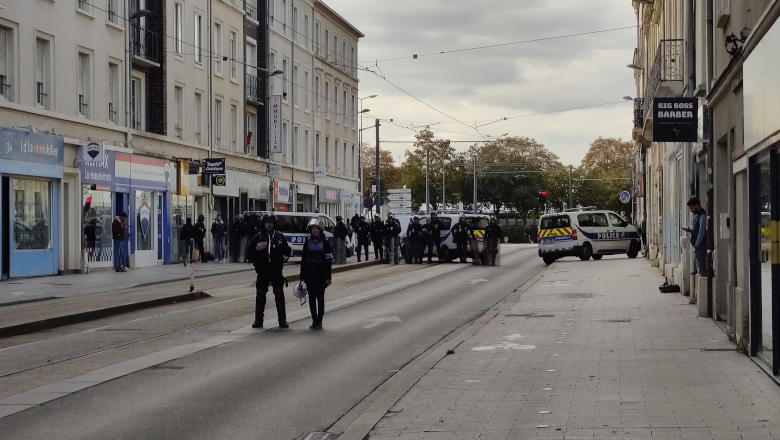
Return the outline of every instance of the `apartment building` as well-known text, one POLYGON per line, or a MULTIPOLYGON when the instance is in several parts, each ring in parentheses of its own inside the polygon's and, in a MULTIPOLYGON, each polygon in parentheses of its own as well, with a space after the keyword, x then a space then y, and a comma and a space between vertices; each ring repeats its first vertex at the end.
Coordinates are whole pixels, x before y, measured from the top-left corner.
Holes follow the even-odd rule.
POLYGON ((357 120, 358 85, 357 70, 357 43, 363 34, 323 2, 310 0, 269 0, 269 69, 283 72, 269 79, 269 96, 277 98, 281 108, 280 122, 278 126, 281 140, 279 152, 270 152, 271 163, 280 165, 280 175, 275 176, 275 186, 289 187, 289 198, 279 197, 279 191, 275 192, 275 209, 313 212, 317 210, 333 217, 337 215, 350 216, 360 210, 358 133, 357 120))

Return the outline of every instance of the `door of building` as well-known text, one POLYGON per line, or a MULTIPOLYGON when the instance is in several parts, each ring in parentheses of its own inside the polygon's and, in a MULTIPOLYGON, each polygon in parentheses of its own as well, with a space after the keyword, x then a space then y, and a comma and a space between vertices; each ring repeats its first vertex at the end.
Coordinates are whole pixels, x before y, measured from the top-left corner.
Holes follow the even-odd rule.
POLYGON ((162 208, 158 205, 158 193, 154 191, 135 190, 135 209, 132 227, 135 238, 135 268, 156 266, 159 259, 158 255, 157 224, 158 211, 162 208))

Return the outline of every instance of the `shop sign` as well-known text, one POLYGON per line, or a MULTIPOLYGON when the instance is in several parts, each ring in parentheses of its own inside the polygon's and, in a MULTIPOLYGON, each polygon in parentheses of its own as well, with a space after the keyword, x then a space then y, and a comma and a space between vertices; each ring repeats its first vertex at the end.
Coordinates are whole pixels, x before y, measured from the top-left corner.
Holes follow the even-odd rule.
POLYGON ((288 204, 292 203, 292 194, 293 192, 291 188, 292 184, 290 182, 282 181, 274 181, 274 202, 279 203, 288 204))
POLYGON ((104 152, 104 142, 86 141, 82 143, 82 161, 92 161, 99 162, 103 160, 104 152))
POLYGON ((269 97, 270 139, 270 153, 282 153, 282 132, 281 134, 282 126, 282 114, 281 95, 273 95, 269 97))
POLYGON ((270 164, 272 165, 269 165, 271 178, 272 177, 281 177, 282 173, 282 169, 281 165, 274 164, 270 164))
POLYGON ((190 164, 186 162, 181 162, 181 160, 178 164, 179 177, 178 181, 177 194, 179 195, 186 196, 190 195, 190 164))
POLYGON ((224 158, 208 158, 204 160, 204 174, 226 174, 226 167, 224 158))
POLYGON ((319 187, 319 201, 322 203, 338 203, 340 199, 340 194, 341 190, 320 186, 319 187))
POLYGON ((45 134, 5 128, 0 127, 0 173, 4 173, 56 178, 62 178, 63 174, 64 148, 64 142, 62 137, 45 134))
POLYGON ((355 197, 353 193, 343 190, 341 192, 341 201, 347 204, 351 204, 354 203, 355 197))
POLYGON ((653 142, 697 142, 698 138, 698 98, 655 98, 653 104, 653 142))
POLYGON ((102 159, 98 161, 81 161, 81 180, 83 184, 96 185, 97 191, 109 191, 116 192, 115 165, 115 157, 116 153, 109 151, 104 151, 102 155, 102 159))
POLYGON ((214 175, 214 180, 213 182, 214 186, 218 186, 222 187, 226 186, 226 182, 227 180, 225 175, 214 175))
POLYGON ((116 192, 129 192, 129 187, 139 188, 164 191, 169 191, 173 190, 174 177, 171 171, 171 164, 164 160, 160 159, 137 155, 131 155, 123 153, 116 153, 115 165, 116 187, 116 192))
POLYGON ((311 184, 299 183, 298 186, 298 194, 311 195, 315 195, 316 191, 316 186, 311 184))
POLYGON ((326 168, 324 167, 315 167, 314 170, 314 180, 323 179, 326 177, 326 168))

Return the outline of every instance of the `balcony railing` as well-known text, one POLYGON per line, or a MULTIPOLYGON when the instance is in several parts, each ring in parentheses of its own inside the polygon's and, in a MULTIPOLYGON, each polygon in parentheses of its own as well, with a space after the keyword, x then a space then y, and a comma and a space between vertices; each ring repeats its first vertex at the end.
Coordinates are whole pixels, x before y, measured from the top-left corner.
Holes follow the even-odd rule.
POLYGON ((161 58, 160 53, 160 38, 156 33, 152 32, 141 26, 136 24, 131 24, 130 45, 131 54, 134 56, 143 58, 154 63, 160 63, 161 58))
POLYGON ((644 100, 642 98, 634 99, 634 128, 642 128, 644 123, 644 115, 643 104, 644 100))
POLYGON ((262 103, 265 90, 264 83, 264 79, 247 73, 245 76, 245 91, 247 99, 256 103, 262 103))
POLYGON ((658 90, 663 82, 684 82, 684 66, 683 62, 684 42, 682 39, 667 39, 660 42, 653 65, 651 69, 647 80, 645 96, 643 106, 643 115, 649 115, 652 110, 653 101, 658 90))

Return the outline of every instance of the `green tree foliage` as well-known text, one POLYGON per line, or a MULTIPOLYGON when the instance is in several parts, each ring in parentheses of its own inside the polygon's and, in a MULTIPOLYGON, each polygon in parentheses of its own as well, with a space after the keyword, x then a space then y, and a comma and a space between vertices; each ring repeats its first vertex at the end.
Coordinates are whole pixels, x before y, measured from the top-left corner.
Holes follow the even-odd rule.
MULTIPOLYGON (((380 177, 385 183, 387 189, 393 189, 402 188, 404 184, 403 171, 400 167, 395 165, 391 151, 380 149, 380 177)), ((374 185, 376 180, 376 148, 371 146, 364 145, 362 154, 364 178, 364 196, 369 197, 373 197, 371 190, 372 185, 374 185)))
POLYGON ((585 179, 628 179, 626 180, 585 180, 581 182, 576 192, 579 204, 583 206, 593 206, 625 214, 630 205, 624 204, 618 199, 621 193, 631 188, 631 173, 634 167, 635 156, 633 144, 629 141, 624 141, 620 139, 599 137, 591 145, 578 170, 578 175, 585 179))

